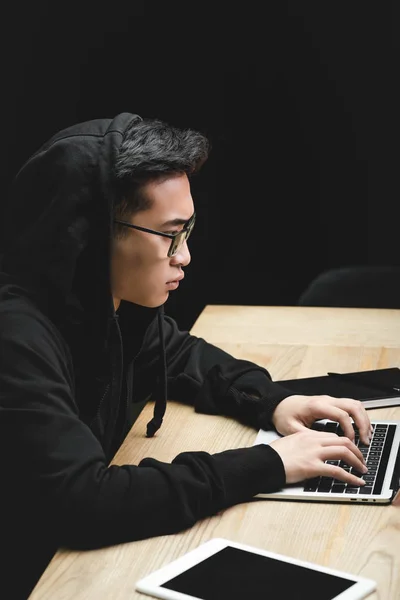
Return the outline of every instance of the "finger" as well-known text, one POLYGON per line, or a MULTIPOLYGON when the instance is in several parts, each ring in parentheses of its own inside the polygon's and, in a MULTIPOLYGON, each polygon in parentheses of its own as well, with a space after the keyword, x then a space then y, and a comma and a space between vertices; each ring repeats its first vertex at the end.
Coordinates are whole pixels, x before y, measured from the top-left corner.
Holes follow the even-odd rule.
POLYGON ((350 440, 344 436, 340 436, 335 433, 321 432, 314 432, 319 435, 319 441, 324 448, 335 446, 344 446, 360 460, 365 464, 364 458, 362 453, 360 449, 350 440))
POLYGON ((355 434, 351 418, 348 412, 347 413, 346 405, 343 405, 342 399, 335 399, 327 396, 326 398, 330 401, 334 400, 335 405, 331 404, 325 400, 322 400, 321 411, 321 415, 323 412, 325 418, 339 423, 344 435, 354 442, 355 438, 355 434), (338 406, 339 403, 342 406, 338 406))
POLYGON ((349 414, 344 410, 338 409, 336 420, 339 424, 343 432, 344 436, 350 440, 354 443, 355 441, 355 432, 352 419, 349 414))
POLYGON ((348 465, 353 467, 361 473, 366 473, 367 471, 364 459, 362 455, 357 448, 351 449, 345 446, 341 445, 331 446, 323 449, 323 460, 341 460, 348 465))
POLYGON ((338 480, 342 481, 350 485, 359 486, 365 485, 365 481, 361 478, 349 472, 338 466, 334 465, 327 465, 326 462, 324 467, 321 471, 322 476, 331 477, 338 480))
MULTIPOLYGON (((331 401, 333 401, 338 408, 344 411, 352 418, 359 432, 361 441, 368 446, 371 440, 372 428, 370 419, 366 410, 361 401, 356 400, 349 398, 336 398, 330 397, 331 401)), ((349 425, 349 420, 345 416, 343 422, 338 415, 338 420, 345 434, 352 439, 354 439, 347 434, 347 428, 349 425)))
POLYGON ((365 444, 369 445, 372 435, 372 427, 370 419, 366 410, 361 401, 356 401, 349 399, 347 399, 351 404, 348 410, 353 419, 355 424, 358 429, 361 441, 365 444))
POLYGON ((351 440, 354 444, 355 440, 355 432, 352 419, 347 411, 340 408, 336 408, 337 412, 335 420, 338 422, 343 432, 344 436, 351 440))

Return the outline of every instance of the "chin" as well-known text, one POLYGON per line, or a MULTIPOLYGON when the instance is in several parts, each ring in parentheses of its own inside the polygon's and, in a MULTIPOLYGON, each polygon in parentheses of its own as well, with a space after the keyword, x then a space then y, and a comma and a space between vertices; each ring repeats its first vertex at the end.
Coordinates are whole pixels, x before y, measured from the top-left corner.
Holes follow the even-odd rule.
POLYGON ((164 293, 163 297, 160 297, 151 304, 152 309, 153 308, 156 308, 161 306, 165 304, 168 299, 169 295, 169 293, 165 294, 164 293))

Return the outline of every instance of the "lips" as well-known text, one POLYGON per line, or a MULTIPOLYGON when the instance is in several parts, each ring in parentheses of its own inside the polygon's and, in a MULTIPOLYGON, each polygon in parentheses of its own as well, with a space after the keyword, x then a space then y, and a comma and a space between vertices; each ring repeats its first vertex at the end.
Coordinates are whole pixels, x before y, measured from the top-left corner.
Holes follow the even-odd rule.
POLYGON ((178 283, 184 278, 184 274, 182 274, 182 275, 173 280, 167 281, 167 284, 174 283, 178 283))

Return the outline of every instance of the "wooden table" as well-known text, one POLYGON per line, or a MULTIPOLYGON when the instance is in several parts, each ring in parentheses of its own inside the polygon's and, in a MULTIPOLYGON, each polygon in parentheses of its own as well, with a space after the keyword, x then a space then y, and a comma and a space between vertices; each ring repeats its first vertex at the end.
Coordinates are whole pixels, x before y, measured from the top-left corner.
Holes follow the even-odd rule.
MULTIPOLYGON (((30 596, 30 600, 129 600, 149 597, 134 591, 135 581, 212 537, 223 537, 375 579, 378 585, 378 592, 370 595, 369 600, 396 600, 400 598, 400 506, 371 506, 306 503, 271 500, 259 500, 230 508, 218 515, 198 523, 191 529, 179 534, 154 538, 93 551, 59 551, 54 557, 30 596)), ((340 371, 366 370, 400 365, 400 310, 295 307, 207 306, 192 329, 192 333, 208 340, 239 358, 250 359, 266 367, 275 380, 324 374, 329 370, 340 371)), ((257 432, 224 417, 195 414, 192 408, 170 402, 162 428, 155 438, 145 438, 145 427, 152 414, 152 405, 147 406, 134 426, 114 460, 114 464, 137 463, 147 455, 169 462, 182 450, 204 450, 212 453, 226 449, 252 445, 257 432)), ((371 418, 400 419, 400 407, 369 410, 371 418)))

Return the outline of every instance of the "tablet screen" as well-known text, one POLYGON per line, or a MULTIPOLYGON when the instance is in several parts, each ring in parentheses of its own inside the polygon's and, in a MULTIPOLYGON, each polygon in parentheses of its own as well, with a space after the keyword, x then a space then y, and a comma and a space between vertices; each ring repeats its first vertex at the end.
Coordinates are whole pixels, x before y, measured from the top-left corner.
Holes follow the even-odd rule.
POLYGON ((244 589, 247 598, 292 598, 295 590, 296 600, 331 600, 344 591, 352 587, 356 582, 341 577, 243 550, 231 546, 227 546, 184 572, 163 583, 160 587, 165 588, 206 600, 243 600, 244 589))

